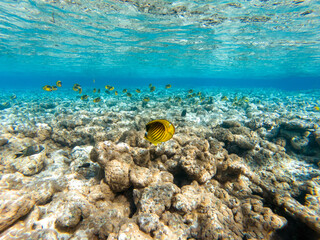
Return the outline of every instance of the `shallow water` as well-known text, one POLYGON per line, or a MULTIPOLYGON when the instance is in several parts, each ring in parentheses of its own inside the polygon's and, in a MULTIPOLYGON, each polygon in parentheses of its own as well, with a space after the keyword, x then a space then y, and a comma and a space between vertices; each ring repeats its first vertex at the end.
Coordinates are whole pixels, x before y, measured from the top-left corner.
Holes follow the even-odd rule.
POLYGON ((100 1, 25 0, 9 1, 0 1, 0 239, 174 239, 304 239, 311 240, 320 238, 320 87, 319 2, 314 0, 276 1, 176 1, 156 0, 100 1), (176 129, 171 139, 156 146, 145 139, 146 124, 153 119, 167 119, 176 129), (63 84, 54 91, 43 91, 44 85, 54 86, 59 79, 63 84), (77 82, 81 87, 81 93, 72 89, 77 82), (106 90, 106 85, 114 86, 114 90, 106 90), (87 94, 89 99, 80 99, 87 94), (153 92, 149 85, 156 87, 153 92))
MULTIPOLYGON (((191 78, 205 78, 209 85, 216 83, 215 79, 238 79, 242 84, 257 81, 275 84, 286 88, 287 83, 302 86, 307 84, 310 88, 319 87, 319 74, 320 58, 319 35, 320 22, 319 13, 319 2, 315 0, 303 1, 222 1, 168 1, 164 0, 96 1, 52 1, 48 0, 10 1, 0 2, 0 17, 1 23, 0 52, 1 80, 18 81, 17 76, 31 79, 55 78, 85 78, 87 82, 90 78, 105 79, 135 79, 188 78, 194 83, 191 78)), ((236 81, 231 81, 229 86, 238 85, 236 81)))

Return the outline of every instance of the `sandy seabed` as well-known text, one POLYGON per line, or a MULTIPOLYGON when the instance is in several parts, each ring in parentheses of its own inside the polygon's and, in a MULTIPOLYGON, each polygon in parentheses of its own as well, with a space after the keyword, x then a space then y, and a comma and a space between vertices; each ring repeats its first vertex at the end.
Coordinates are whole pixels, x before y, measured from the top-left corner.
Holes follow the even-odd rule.
POLYGON ((134 95, 130 98, 119 89, 119 96, 109 95, 103 91, 99 94, 92 93, 92 89, 84 89, 83 93, 90 96, 88 101, 81 101, 78 93, 65 89, 59 89, 55 92, 45 92, 41 90, 6 90, 1 92, 0 129, 0 239, 147 239, 320 239, 320 233, 320 113, 317 109, 320 104, 320 91, 284 92, 272 89, 194 89, 195 94, 201 91, 201 96, 189 96, 188 89, 157 90, 152 93, 142 87, 142 93, 138 94, 132 89, 127 89, 134 95), (155 119, 166 119, 172 122, 177 130, 172 139, 155 147, 143 138, 146 123, 155 119), (103 99, 95 104, 92 99, 99 96, 103 99), (141 101, 146 96, 151 97, 148 103, 141 101), (17 99, 9 99, 14 93, 17 99))

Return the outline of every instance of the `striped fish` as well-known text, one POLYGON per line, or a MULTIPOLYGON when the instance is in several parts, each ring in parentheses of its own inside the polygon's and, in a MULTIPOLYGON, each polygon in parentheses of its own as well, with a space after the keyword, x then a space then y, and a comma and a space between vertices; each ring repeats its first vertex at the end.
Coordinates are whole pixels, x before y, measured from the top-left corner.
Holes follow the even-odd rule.
POLYGON ((152 143, 152 144, 156 145, 162 142, 166 142, 172 138, 175 132, 175 128, 172 123, 164 119, 156 119, 158 120, 149 121, 151 122, 147 123, 146 128, 145 139, 152 143))

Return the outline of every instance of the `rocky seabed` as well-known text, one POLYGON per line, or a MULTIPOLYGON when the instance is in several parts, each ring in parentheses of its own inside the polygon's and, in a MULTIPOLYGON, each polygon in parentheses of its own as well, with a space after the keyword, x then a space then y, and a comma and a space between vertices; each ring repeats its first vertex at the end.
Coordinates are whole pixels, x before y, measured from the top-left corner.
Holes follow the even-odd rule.
POLYGON ((221 101, 221 95, 217 95, 212 104, 201 103, 195 106, 190 98, 181 103, 169 103, 161 98, 147 104, 126 98, 122 101, 107 99, 98 104, 71 99, 65 99, 60 95, 53 101, 49 97, 24 101, 23 97, 9 108, 0 111, 1 120, 0 133, 0 239, 109 239, 205 239, 320 239, 320 147, 319 112, 311 110, 312 104, 307 104, 319 96, 311 93, 289 96, 273 93, 249 97, 251 102, 235 107, 231 102, 221 101), (149 120, 165 117, 177 127, 173 139, 155 147, 143 138, 145 125, 149 120), (45 149, 41 152, 15 158, 15 154, 29 146, 41 146, 45 149), (187 115, 181 116, 182 110, 187 110, 187 115))

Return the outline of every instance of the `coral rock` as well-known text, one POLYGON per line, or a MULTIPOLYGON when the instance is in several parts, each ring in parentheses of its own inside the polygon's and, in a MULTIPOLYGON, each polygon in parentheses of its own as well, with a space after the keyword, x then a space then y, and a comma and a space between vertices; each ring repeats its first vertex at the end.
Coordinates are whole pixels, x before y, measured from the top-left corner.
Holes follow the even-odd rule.
POLYGON ((241 125, 241 123, 240 123, 235 120, 225 120, 224 122, 223 120, 222 127, 227 128, 240 127, 241 125))
POLYGON ((192 185, 187 185, 181 188, 181 193, 176 194, 173 199, 173 207, 179 211, 181 211, 185 213, 190 212, 197 208, 200 203, 202 198, 201 194, 203 194, 199 191, 199 187, 197 183, 198 182, 193 181, 192 185))
POLYGON ((179 193, 179 188, 175 185, 171 183, 164 183, 160 185, 158 184, 154 184, 147 187, 141 190, 134 189, 134 200, 137 207, 138 213, 156 213, 159 217, 165 210, 170 208, 172 199, 175 193, 179 193))
POLYGON ((81 216, 82 213, 80 208, 74 205, 70 205, 72 206, 66 206, 59 214, 55 222, 56 227, 59 229, 73 228, 74 227, 80 222, 81 216))
POLYGON ((248 139, 248 138, 241 135, 234 135, 234 141, 237 146, 242 149, 246 150, 250 150, 254 149, 257 143, 257 141, 250 139, 248 139))
MULTIPOLYGON (((56 189, 53 183, 49 181, 47 182, 43 182, 41 183, 36 185, 36 187, 37 191, 33 193, 33 195, 32 196, 35 201, 36 205, 43 205, 47 203, 52 197, 53 195, 56 191, 56 189)), ((30 191, 32 191, 31 188, 30 191)))
POLYGON ((297 150, 303 150, 309 143, 309 139, 305 137, 300 137, 296 136, 292 138, 290 142, 293 148, 297 150))
POLYGON ((201 152, 196 148, 192 146, 187 146, 189 147, 184 148, 183 153, 185 156, 181 157, 180 162, 180 164, 182 168, 187 174, 190 178, 196 180, 200 183, 203 183, 210 179, 215 175, 216 171, 216 165, 215 160, 210 152, 201 152))
POLYGON ((220 128, 215 128, 217 129, 213 129, 212 133, 212 137, 216 138, 218 140, 224 142, 232 142, 234 139, 233 134, 228 129, 220 128))
POLYGON ((0 146, 2 146, 6 145, 9 141, 8 139, 4 138, 0 138, 0 146))
POLYGON ((150 161, 150 151, 147 149, 140 148, 138 149, 134 149, 132 152, 133 161, 134 161, 136 165, 140 166, 147 167, 150 161))
POLYGON ((147 233, 153 232, 154 231, 158 229, 159 225, 159 217, 157 214, 151 213, 143 213, 145 214, 140 214, 138 217, 138 223, 140 227, 141 230, 147 233))
POLYGON ((313 134, 316 142, 320 147, 320 130, 315 131, 313 134))
POLYGON ((114 192, 119 192, 123 191, 127 189, 131 186, 131 183, 129 177, 129 173, 130 165, 124 162, 121 162, 117 160, 113 160, 111 161, 106 163, 105 170, 105 178, 107 183, 111 188, 114 192))
POLYGON ((48 124, 41 123, 37 123, 39 124, 36 124, 37 130, 36 129, 36 134, 40 141, 43 141, 49 139, 51 137, 52 129, 48 124))
POLYGON ((116 239, 125 240, 152 240, 153 238, 141 231, 138 226, 134 223, 127 223, 123 225, 122 225, 120 229, 118 238, 116 239))
POLYGON ((145 187, 150 183, 152 179, 152 175, 150 170, 148 168, 140 167, 134 167, 130 172, 130 180, 135 188, 140 188, 145 187))
POLYGON ((317 126, 313 123, 300 120, 294 120, 290 121, 281 123, 281 127, 285 129, 292 130, 304 130, 315 129, 316 127, 317 126))
POLYGON ((6 229, 7 228, 20 218, 24 216, 30 212, 34 205, 34 201, 29 198, 26 196, 22 196, 4 193, 0 195, 0 232, 6 229))
POLYGON ((12 166, 18 171, 27 176, 31 176, 35 174, 40 172, 43 169, 44 165, 44 161, 46 157, 45 152, 45 151, 40 152, 40 153, 29 156, 23 157, 19 157, 19 160, 15 159, 12 160, 12 166))

